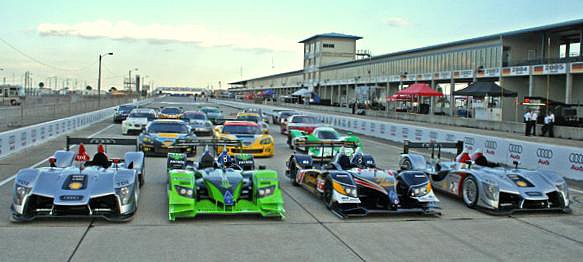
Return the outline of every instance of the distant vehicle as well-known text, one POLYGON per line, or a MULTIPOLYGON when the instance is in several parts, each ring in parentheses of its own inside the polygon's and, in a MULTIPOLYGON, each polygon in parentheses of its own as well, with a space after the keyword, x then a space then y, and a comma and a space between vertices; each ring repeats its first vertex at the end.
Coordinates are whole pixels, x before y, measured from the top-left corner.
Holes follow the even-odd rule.
POLYGON ((181 119, 187 123, 191 128, 192 131, 198 136, 213 136, 213 125, 211 121, 209 121, 205 113, 198 111, 187 111, 183 113, 183 114, 181 119))
POLYGON ((280 125, 282 121, 286 120, 289 116, 297 114, 300 114, 296 112, 291 110, 274 110, 274 114, 272 116, 272 123, 275 124, 280 125))
POLYGON ((183 112, 182 108, 172 107, 165 107, 160 110, 159 117, 161 119, 180 119, 181 116, 183 112))
POLYGON ((113 122, 116 123, 120 123, 128 117, 130 113, 133 109, 137 108, 137 106, 129 104, 125 104, 127 105, 121 105, 116 107, 114 110, 113 122))
POLYGON ((175 152, 191 154, 195 154, 194 149, 190 147, 177 145, 177 141, 189 141, 196 138, 196 135, 192 133, 190 128, 184 121, 178 120, 157 120, 150 122, 138 138, 139 149, 148 154, 165 154, 171 152, 175 152))
POLYGON ((265 121, 264 120, 266 119, 261 118, 261 114, 260 113, 246 112, 242 112, 237 114, 236 120, 239 121, 250 121, 256 123, 264 130, 269 130, 269 124, 265 121))
POLYGON ((147 108, 142 109, 138 108, 131 111, 129 115, 122 123, 122 135, 126 135, 134 133, 140 133, 146 126, 150 122, 156 119, 156 111, 152 109, 145 109, 147 108))
MULTIPOLYGON (((297 144, 303 142, 352 142, 361 147, 362 145, 359 138, 350 133, 346 136, 344 136, 331 127, 317 127, 310 135, 303 131, 295 130, 290 130, 291 141, 290 148, 302 151, 308 153, 313 158, 330 158, 334 155, 336 155, 340 152, 340 148, 326 147, 310 147, 306 148, 298 147, 297 144)), ((350 148, 344 148, 342 152, 348 156, 352 156, 353 150, 350 148)))
POLYGON ((223 124, 224 120, 224 117, 222 111, 215 107, 203 107, 199 110, 206 114, 208 119, 214 124, 217 125, 223 124))
POLYGON ((67 138, 66 150, 57 150, 49 160, 50 167, 20 169, 17 173, 13 189, 12 206, 12 221, 29 221, 37 218, 48 217, 98 217, 113 221, 129 221, 137 211, 140 194, 140 188, 144 182, 144 154, 140 152, 126 152, 123 159, 108 157, 103 146, 126 145, 136 146, 134 139, 100 138, 67 138), (92 159, 87 155, 84 145, 99 144, 97 152, 92 159), (69 150, 71 144, 79 144, 79 149, 77 153, 69 150))
POLYGON ((482 210, 494 214, 508 214, 519 211, 557 211, 570 212, 569 192, 566 181, 558 174, 551 170, 530 170, 518 168, 518 161, 513 168, 503 167, 496 163, 489 162, 483 154, 478 150, 471 155, 463 150, 463 142, 452 143, 448 142, 443 143, 433 142, 413 142, 405 141, 403 153, 399 164, 402 170, 416 170, 425 172, 429 177, 434 188, 441 191, 462 199, 466 206, 482 210), (456 148, 458 154, 454 161, 446 161, 440 160, 441 150, 447 148, 456 148), (427 159, 421 155, 408 151, 412 148, 427 148, 432 149, 432 159, 427 159), (437 158, 435 156, 437 149, 437 158))

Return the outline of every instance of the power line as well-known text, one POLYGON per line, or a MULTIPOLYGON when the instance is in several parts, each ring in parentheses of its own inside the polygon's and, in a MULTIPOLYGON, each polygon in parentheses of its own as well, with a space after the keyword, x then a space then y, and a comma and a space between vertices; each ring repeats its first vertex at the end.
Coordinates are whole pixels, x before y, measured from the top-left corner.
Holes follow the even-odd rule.
POLYGON ((4 39, 0 37, 0 41, 4 43, 4 44, 12 49, 21 55, 31 60, 32 61, 44 66, 54 69, 64 71, 83 71, 90 68, 98 63, 98 61, 95 62, 91 64, 78 69, 63 68, 51 65, 43 62, 31 56, 20 50, 8 42, 4 39))

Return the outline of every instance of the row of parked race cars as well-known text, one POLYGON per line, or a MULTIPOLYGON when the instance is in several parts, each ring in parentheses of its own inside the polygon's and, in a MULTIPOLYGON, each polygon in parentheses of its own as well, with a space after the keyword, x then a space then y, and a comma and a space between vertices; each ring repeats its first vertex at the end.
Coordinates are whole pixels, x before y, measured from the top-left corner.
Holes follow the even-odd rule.
MULTIPOLYGON (((275 140, 269 133, 268 117, 259 110, 251 108, 237 114, 237 119, 228 119, 221 115, 211 118, 205 109, 221 114, 217 108, 203 108, 199 111, 182 112, 181 108, 162 108, 159 113, 155 109, 133 108, 120 118, 117 112, 113 119, 122 123, 122 132, 139 129, 138 139, 98 138, 67 138, 66 150, 59 150, 49 159, 50 167, 21 169, 16 176, 11 207, 13 221, 26 221, 41 217, 71 216, 100 217, 113 221, 125 221, 132 218, 138 207, 140 188, 145 182, 145 154, 162 155, 167 158, 167 174, 168 220, 205 214, 229 214, 252 213, 268 217, 285 218, 284 200, 277 172, 256 164, 254 158, 274 156, 275 140), (134 145, 136 150, 125 154, 123 158, 110 158, 104 148, 115 145, 134 145), (87 154, 85 145, 97 144, 97 152, 91 159, 87 154), (68 150, 77 145, 77 152, 68 150), (195 153, 200 150, 200 155, 194 160, 195 153), (123 128, 131 123, 132 128, 123 128)), ((286 161, 286 175, 294 186, 302 187, 322 200, 323 204, 339 217, 362 216, 372 213, 416 213, 428 215, 441 214, 435 190, 460 198, 466 206, 498 214, 506 214, 522 210, 570 211, 569 192, 565 180, 553 171, 521 169, 518 165, 506 167, 490 162, 478 151, 472 153, 463 151, 463 142, 405 142, 399 163, 399 170, 379 169, 373 156, 366 153, 359 138, 349 133, 345 136, 331 127, 326 127, 314 117, 287 110, 272 113, 272 122, 280 126, 281 133, 287 136, 287 143, 294 151, 286 161), (455 158, 449 161, 441 158, 446 151, 455 154, 455 158), (422 151, 428 155, 410 151, 412 149, 422 151)))

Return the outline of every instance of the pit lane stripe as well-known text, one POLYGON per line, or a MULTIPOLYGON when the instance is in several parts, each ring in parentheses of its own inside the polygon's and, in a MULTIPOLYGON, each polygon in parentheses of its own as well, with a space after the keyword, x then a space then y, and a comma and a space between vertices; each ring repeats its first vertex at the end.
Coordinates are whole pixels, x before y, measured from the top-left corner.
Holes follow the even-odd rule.
MULTIPOLYGON (((114 126, 114 124, 110 124, 110 125, 88 136, 88 138, 93 138, 93 137, 114 126)), ((0 182, 0 187, 5 186, 3 185, 7 184, 14 179, 15 179, 16 175, 16 174, 0 182)), ((29 167, 30 168, 35 168, 42 164, 46 162, 51 157, 48 157, 36 163, 29 167)), ((77 145, 74 145, 70 147, 73 148, 77 145)))

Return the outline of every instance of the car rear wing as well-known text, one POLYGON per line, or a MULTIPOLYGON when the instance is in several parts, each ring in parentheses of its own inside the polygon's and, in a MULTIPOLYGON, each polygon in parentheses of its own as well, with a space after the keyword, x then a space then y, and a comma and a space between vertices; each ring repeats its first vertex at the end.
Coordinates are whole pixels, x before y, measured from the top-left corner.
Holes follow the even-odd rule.
POLYGON ((334 148, 341 147, 357 149, 359 146, 357 142, 349 141, 297 141, 296 140, 295 145, 299 147, 311 147, 330 148, 334 148))
POLYGON ((460 140, 456 142, 412 142, 408 140, 405 140, 403 146, 403 154, 408 154, 410 149, 415 148, 431 149, 431 158, 435 158, 435 152, 437 148, 437 158, 439 159, 441 155, 441 149, 456 149, 456 155, 462 154, 463 148, 463 141, 460 140))
POLYGON ((208 146, 214 149, 215 153, 218 154, 218 148, 221 147, 230 147, 228 146, 235 147, 241 149, 242 147, 242 143, 240 140, 218 139, 210 138, 212 139, 195 139, 186 141, 182 139, 178 139, 175 144, 177 146, 184 146, 194 148, 200 147, 204 147, 208 146))
POLYGON ((82 144, 87 145, 94 144, 124 146, 135 146, 138 152, 138 144, 137 139, 117 138, 82 138, 72 137, 66 136, 66 150, 69 152, 71 145, 77 145, 82 144))

